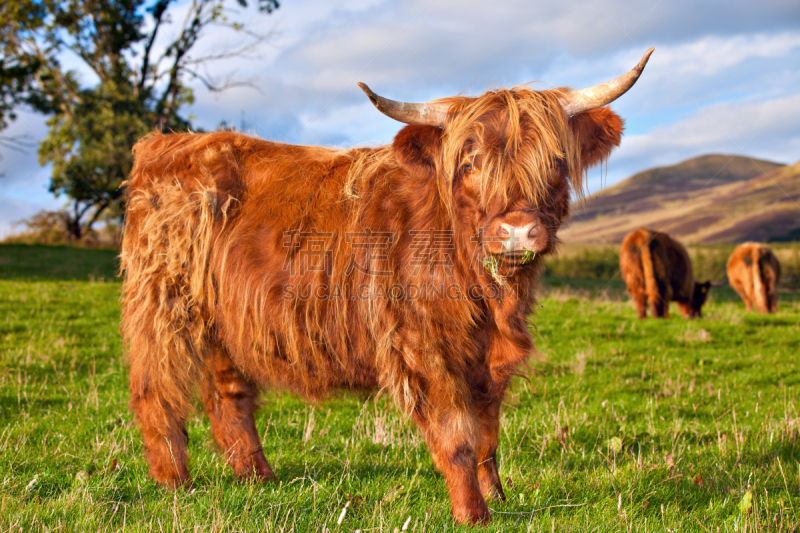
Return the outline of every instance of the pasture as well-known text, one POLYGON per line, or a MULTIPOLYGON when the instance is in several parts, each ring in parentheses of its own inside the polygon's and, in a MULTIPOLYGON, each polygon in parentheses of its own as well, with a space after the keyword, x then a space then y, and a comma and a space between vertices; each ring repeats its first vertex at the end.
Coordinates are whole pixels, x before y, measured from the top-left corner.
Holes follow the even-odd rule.
MULTIPOLYGON (((548 277, 533 327, 539 352, 525 378, 516 378, 503 407, 499 463, 508 501, 489 503, 494 518, 487 531, 795 531, 800 522, 800 299, 796 293, 782 292, 777 315, 750 315, 730 288, 715 290, 701 320, 685 321, 672 304, 670 321, 638 321, 619 281, 548 277)), ((0 254, 0 531, 396 531, 450 531, 458 529, 450 517, 446 486, 412 424, 399 417, 387 398, 344 393, 313 407, 279 390, 266 393, 257 421, 266 455, 279 480, 265 485, 237 483, 212 443, 208 421, 199 410, 188 425, 192 488, 171 493, 157 487, 148 476, 140 438, 129 411, 126 372, 118 331, 120 282, 115 277, 114 252, 4 244, 0 254)))

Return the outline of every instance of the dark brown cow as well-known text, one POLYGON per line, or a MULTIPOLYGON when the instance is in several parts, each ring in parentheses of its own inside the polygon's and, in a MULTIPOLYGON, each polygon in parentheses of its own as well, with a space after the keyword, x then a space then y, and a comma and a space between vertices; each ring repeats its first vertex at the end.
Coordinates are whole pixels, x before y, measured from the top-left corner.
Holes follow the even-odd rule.
POLYGON ((739 245, 734 251, 727 262, 727 274, 729 282, 745 302, 747 311, 751 311, 753 302, 760 313, 771 313, 777 311, 777 292, 776 287, 780 278, 780 265, 777 258, 769 247, 759 243, 750 242, 739 245))
POLYGON ((272 479, 254 422, 257 393, 264 386, 286 388, 315 400, 333 389, 386 390, 419 427, 448 486, 454 517, 459 521, 487 521, 490 513, 483 497, 504 498, 496 460, 500 407, 508 382, 534 348, 527 321, 543 256, 556 247, 556 231, 568 212, 570 189, 580 194, 585 169, 604 160, 620 140, 624 122, 605 105, 629 89, 641 73, 651 49, 634 70, 606 84, 579 91, 558 89, 536 92, 524 87, 491 91, 479 97, 454 97, 423 104, 394 103, 362 87, 381 112, 408 124, 389 146, 340 150, 265 142, 234 133, 151 135, 136 144, 122 254, 125 275, 122 330, 129 352, 131 403, 142 429, 151 474, 161 485, 178 486, 188 482, 185 423, 198 381, 215 437, 237 476, 272 479))
POLYGON ((626 236, 621 247, 620 260, 622 275, 640 318, 646 318, 648 299, 652 310, 653 316, 657 318, 668 318, 669 301, 676 301, 685 318, 702 317, 701 307, 705 302, 712 284, 708 281, 701 283, 695 282, 692 270, 691 260, 685 248, 667 234, 641 228, 626 236))

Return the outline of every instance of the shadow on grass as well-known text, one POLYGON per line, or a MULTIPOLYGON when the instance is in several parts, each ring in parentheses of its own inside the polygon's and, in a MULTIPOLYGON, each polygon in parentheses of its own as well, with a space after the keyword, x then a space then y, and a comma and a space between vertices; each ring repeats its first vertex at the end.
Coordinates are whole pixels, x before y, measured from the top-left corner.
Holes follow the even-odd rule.
POLYGON ((23 397, 18 398, 15 396, 0 396, 0 422, 8 423, 17 419, 20 412, 33 410, 36 412, 58 406, 65 406, 69 400, 62 398, 54 398, 38 399, 31 401, 23 397))
POLYGON ((114 250, 76 248, 65 246, 27 245, 22 244, 0 244, 0 279, 41 281, 50 280, 80 280, 115 281, 118 268, 118 252, 114 250))

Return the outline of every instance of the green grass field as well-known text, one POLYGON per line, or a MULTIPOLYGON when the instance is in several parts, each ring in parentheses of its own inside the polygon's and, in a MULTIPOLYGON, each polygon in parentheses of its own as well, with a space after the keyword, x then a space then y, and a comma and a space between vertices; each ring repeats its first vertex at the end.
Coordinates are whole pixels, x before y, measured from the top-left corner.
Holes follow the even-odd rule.
MULTIPOLYGON (((515 380, 502 414, 500 464, 508 501, 489 503, 494 512, 489 531, 794 531, 800 523, 800 368, 800 302, 795 294, 783 294, 777 315, 750 315, 729 289, 716 292, 702 319, 688 322, 674 308, 670 321, 638 321, 618 282, 550 278, 533 327, 540 355, 532 361, 529 379, 515 380)), ((113 252, 0 245, 0 531, 364 531, 452 531, 460 528, 451 521, 445 485, 412 425, 398 416, 388 399, 345 394, 313 407, 285 393, 268 393, 257 419, 266 454, 280 481, 264 485, 237 483, 213 446, 207 420, 199 413, 189 423, 192 489, 170 492, 156 487, 148 477, 139 435, 129 411, 126 373, 118 330, 120 289, 113 252)))

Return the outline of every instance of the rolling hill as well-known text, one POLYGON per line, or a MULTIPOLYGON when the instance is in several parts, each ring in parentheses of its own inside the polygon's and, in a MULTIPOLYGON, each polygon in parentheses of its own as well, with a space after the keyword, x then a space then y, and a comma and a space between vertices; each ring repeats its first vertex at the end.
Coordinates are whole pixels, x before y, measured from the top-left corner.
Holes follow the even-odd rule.
POLYGON ((654 168, 639 173, 573 206, 573 219, 559 234, 564 243, 620 243, 626 234, 642 226, 669 233, 684 242, 694 244, 738 243, 749 240, 762 241, 800 240, 800 163, 785 165, 747 157, 715 154, 696 157, 671 166, 654 168))

